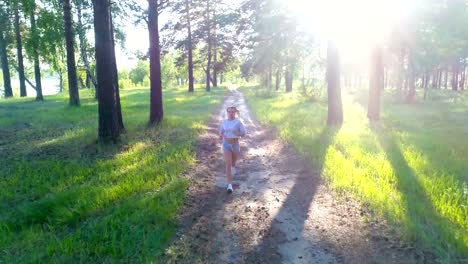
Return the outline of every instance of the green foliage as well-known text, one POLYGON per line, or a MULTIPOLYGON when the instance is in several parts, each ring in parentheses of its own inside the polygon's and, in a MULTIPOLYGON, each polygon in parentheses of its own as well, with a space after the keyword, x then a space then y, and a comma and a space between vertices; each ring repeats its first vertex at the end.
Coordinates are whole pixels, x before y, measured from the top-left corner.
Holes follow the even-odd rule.
POLYGON ((163 56, 161 63, 161 73, 163 89, 165 87, 171 87, 175 80, 177 73, 177 71, 174 62, 174 57, 172 53, 168 53, 163 56))
POLYGON ((130 71, 124 68, 125 69, 119 70, 118 74, 119 78, 119 88, 123 89, 130 88, 134 88, 135 86, 135 85, 130 79, 130 71))
MULTIPOLYGON (((352 194, 370 207, 380 216, 401 227, 407 239, 433 249, 442 261, 449 263, 468 257, 468 179, 466 173, 468 169, 468 142, 467 137, 468 125, 468 98, 467 94, 447 93, 439 93, 439 99, 419 106, 405 105, 395 105, 386 95, 382 125, 373 127, 367 121, 365 108, 348 95, 344 95, 345 122, 341 128, 326 128, 327 107, 325 103, 310 103, 298 94, 283 94, 267 98, 256 95, 255 89, 245 89, 248 101, 262 123, 272 124, 278 129, 279 135, 294 145, 336 190, 352 194)), ((365 101, 365 91, 355 95, 365 101)))
POLYGON ((129 76, 131 80, 135 85, 142 85, 146 77, 149 77, 149 63, 148 61, 140 60, 135 67, 136 68, 131 69, 129 73, 129 76))
POLYGON ((128 70, 124 68, 124 69, 119 70, 118 75, 120 80, 121 79, 128 79, 130 78, 130 74, 129 70, 128 70))
POLYGON ((127 79, 119 78, 119 88, 122 89, 132 88, 136 86, 130 81, 132 80, 127 79))
POLYGON ((197 92, 188 95, 184 89, 166 89, 164 93, 165 118, 161 125, 152 129, 147 129, 149 102, 148 89, 121 90, 123 116, 127 130, 120 144, 108 146, 96 145, 97 129, 97 104, 90 91, 81 90, 81 108, 67 106, 67 96, 60 95, 48 97, 43 103, 33 102, 27 99, 0 100, 1 156, 2 164, 0 168, 0 240, 1 263, 26 263, 75 262, 94 263, 127 262, 135 263, 154 262, 163 251, 164 246, 174 233, 176 212, 183 202, 186 183, 179 175, 194 162, 194 149, 197 136, 213 110, 219 104, 223 91, 217 90, 211 93, 197 92))

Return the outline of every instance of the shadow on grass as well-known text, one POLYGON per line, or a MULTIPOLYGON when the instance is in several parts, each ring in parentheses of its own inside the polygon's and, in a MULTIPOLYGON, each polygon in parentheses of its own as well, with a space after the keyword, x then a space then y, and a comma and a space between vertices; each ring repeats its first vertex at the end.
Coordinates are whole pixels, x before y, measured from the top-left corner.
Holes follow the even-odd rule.
MULTIPOLYGON (((130 181, 141 181, 141 177, 145 178, 142 182, 153 181, 159 181, 156 185, 164 184, 168 180, 166 175, 177 175, 182 172, 179 165, 190 156, 189 152, 193 143, 189 136, 182 134, 186 130, 178 129, 169 131, 165 128, 163 134, 146 131, 139 142, 125 145, 106 146, 105 150, 93 158, 85 159, 76 156, 65 158, 60 156, 53 152, 45 154, 44 149, 36 153, 37 157, 31 161, 23 160, 18 161, 12 160, 8 168, 2 168, 0 172, 10 179, 3 183, 7 193, 0 196, 3 221, 9 226, 16 228, 27 225, 45 223, 54 225, 68 224, 79 220, 104 206, 106 200, 113 200, 115 195, 129 189, 139 189, 139 185, 132 187, 125 186, 130 181), (101 204, 98 208, 94 204, 101 204)), ((72 149, 79 145, 80 140, 72 137, 51 143, 46 148, 57 148, 72 149)), ((83 149, 79 147, 78 152, 83 149)))
MULTIPOLYGON (((47 184, 44 186, 35 186, 39 189, 45 188, 49 190, 49 193, 23 194, 29 196, 27 200, 19 201, 16 196, 14 203, 9 203, 13 206, 3 215, 3 222, 14 229, 23 227, 27 225, 42 223, 54 224, 55 225, 68 224, 83 218, 91 212, 104 206, 109 201, 115 198, 116 193, 127 190, 124 188, 118 190, 119 184, 126 183, 122 177, 125 175, 133 175, 137 172, 141 174, 140 170, 140 166, 148 165, 149 160, 140 160, 139 162, 132 164, 132 169, 125 170, 121 172, 108 172, 110 175, 97 175, 98 167, 103 167, 110 166, 110 164, 98 165, 96 160, 91 166, 92 169, 84 168, 79 165, 67 164, 60 166, 54 164, 46 163, 38 168, 36 174, 42 176, 41 181, 47 184), (64 190, 55 192, 52 191, 56 185, 62 186, 64 190), (44 176, 39 173, 45 171, 49 171, 52 175, 44 176), (67 170, 67 165, 72 166, 72 170, 67 170), (35 197, 39 198, 36 200, 29 200, 35 197), (62 176, 56 175, 62 172, 62 176), (96 207, 97 203, 101 206, 96 207), (113 193, 115 187, 116 192, 113 193)), ((135 155, 145 152, 148 146, 138 151, 135 155)), ((27 181, 32 181, 35 179, 24 179, 27 181)), ((24 166, 31 166, 31 163, 24 166)))
POLYGON ((372 129, 378 139, 380 144, 384 150, 387 158, 391 164, 397 180, 396 186, 401 195, 403 204, 403 209, 406 214, 402 224, 411 238, 423 243, 427 247, 431 247, 435 249, 437 254, 447 261, 452 263, 462 260, 457 252, 468 252, 468 248, 463 243, 463 234, 458 234, 454 232, 453 224, 445 218, 440 216, 436 211, 431 200, 426 193, 413 169, 408 164, 404 156, 400 147, 394 138, 386 132, 378 125, 374 125, 372 129), (445 244, 445 241, 450 241, 450 244, 445 244))
MULTIPOLYGON (((299 222, 294 223, 294 232, 298 234, 303 234, 304 226, 308 216, 309 207, 316 193, 324 168, 328 147, 332 144, 333 140, 341 127, 324 127, 317 137, 312 140, 313 144, 317 149, 313 164, 313 168, 307 168, 303 171, 299 172, 293 186, 290 190, 286 199, 283 203, 276 216, 286 215, 294 213, 299 222)), ((261 240, 255 248, 251 252, 247 253, 247 263, 265 263, 266 258, 270 263, 279 263, 282 261, 280 256, 271 253, 277 252, 278 244, 276 243, 289 234, 283 234, 275 220, 265 232, 261 240)), ((282 155, 290 155, 290 153, 279 154, 282 155)))
POLYGON ((172 235, 176 226, 174 221, 176 209, 180 206, 184 192, 185 183, 180 180, 173 180, 158 191, 153 190, 133 193, 120 199, 97 211, 85 221, 78 222, 74 225, 67 225, 62 228, 54 227, 48 232, 47 224, 42 227, 31 227, 20 233, 9 230, 10 234, 6 235, 4 239, 8 237, 13 240, 26 241, 26 248, 20 248, 14 245, 2 249, 2 260, 6 263, 45 263, 49 262, 72 263, 76 262, 91 263, 97 262, 102 263, 124 262, 129 263, 147 263, 154 262, 155 255, 161 255, 161 249, 172 235), (30 239, 33 234, 35 239, 30 239), (31 233, 37 229, 37 233, 31 233))

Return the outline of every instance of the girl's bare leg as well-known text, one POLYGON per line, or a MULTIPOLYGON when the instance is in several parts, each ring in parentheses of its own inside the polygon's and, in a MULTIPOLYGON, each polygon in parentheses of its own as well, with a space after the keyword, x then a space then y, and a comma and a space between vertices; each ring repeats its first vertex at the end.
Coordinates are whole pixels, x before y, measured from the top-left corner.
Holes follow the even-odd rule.
POLYGON ((232 184, 233 179, 231 171, 232 162, 232 158, 233 158, 232 152, 228 151, 224 151, 223 154, 225 162, 226 168, 226 172, 227 182, 228 184, 232 184))
POLYGON ((233 168, 234 167, 236 166, 236 163, 238 159, 239 153, 232 152, 232 160, 231 164, 233 168))

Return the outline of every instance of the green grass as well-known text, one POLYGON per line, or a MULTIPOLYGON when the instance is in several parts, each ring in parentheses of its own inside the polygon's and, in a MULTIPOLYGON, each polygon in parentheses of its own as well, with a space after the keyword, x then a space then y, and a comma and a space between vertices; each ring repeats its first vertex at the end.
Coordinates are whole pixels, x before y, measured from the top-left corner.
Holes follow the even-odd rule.
POLYGON ((408 240, 415 241, 423 247, 429 248, 438 255, 442 262, 452 263, 468 257, 468 94, 446 92, 432 93, 430 101, 409 105, 395 103, 390 95, 385 95, 382 113, 382 123, 370 125, 367 120, 365 107, 366 91, 344 93, 344 124, 338 128, 326 128, 327 107, 325 101, 311 102, 296 94, 277 94, 266 96, 255 87, 244 87, 247 100, 261 122, 275 126, 282 137, 290 142, 320 170, 323 176, 332 187, 339 191, 351 194, 372 208, 378 216, 386 218, 395 226, 400 227, 408 240))
POLYGON ((147 130, 149 114, 149 89, 121 90, 122 113, 127 132, 122 137, 121 143, 109 146, 97 145, 97 104, 89 91, 81 90, 81 107, 68 107, 67 95, 47 96, 44 102, 33 102, 31 98, 0 100, 0 263, 95 262, 157 262, 176 227, 174 219, 185 195, 186 181, 178 176, 194 162, 194 148, 197 137, 211 113, 220 102, 225 89, 215 89, 210 95, 200 89, 190 95, 183 89, 168 89, 163 91, 165 116, 161 126, 147 130))

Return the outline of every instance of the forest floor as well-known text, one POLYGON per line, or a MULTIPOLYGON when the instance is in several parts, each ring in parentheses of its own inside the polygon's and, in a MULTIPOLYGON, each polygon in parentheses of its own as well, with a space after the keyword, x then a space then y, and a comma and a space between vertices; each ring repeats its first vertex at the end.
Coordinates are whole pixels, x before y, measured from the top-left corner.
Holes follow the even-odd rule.
POLYGON ((271 128, 262 126, 250 112, 242 94, 236 90, 232 90, 226 97, 222 108, 212 118, 205 133, 200 136, 196 164, 186 173, 189 180, 188 195, 179 217, 181 227, 172 243, 165 253, 165 262, 172 263, 436 263, 434 255, 405 242, 400 234, 385 222, 376 219, 367 208, 351 198, 335 192, 329 188, 321 177, 322 168, 310 166, 293 147, 277 137, 276 132, 271 128), (235 104, 240 110, 242 119, 247 126, 248 136, 241 141, 242 156, 237 166, 238 173, 234 178, 234 191, 231 195, 226 192, 225 174, 217 128, 226 107, 235 104))

